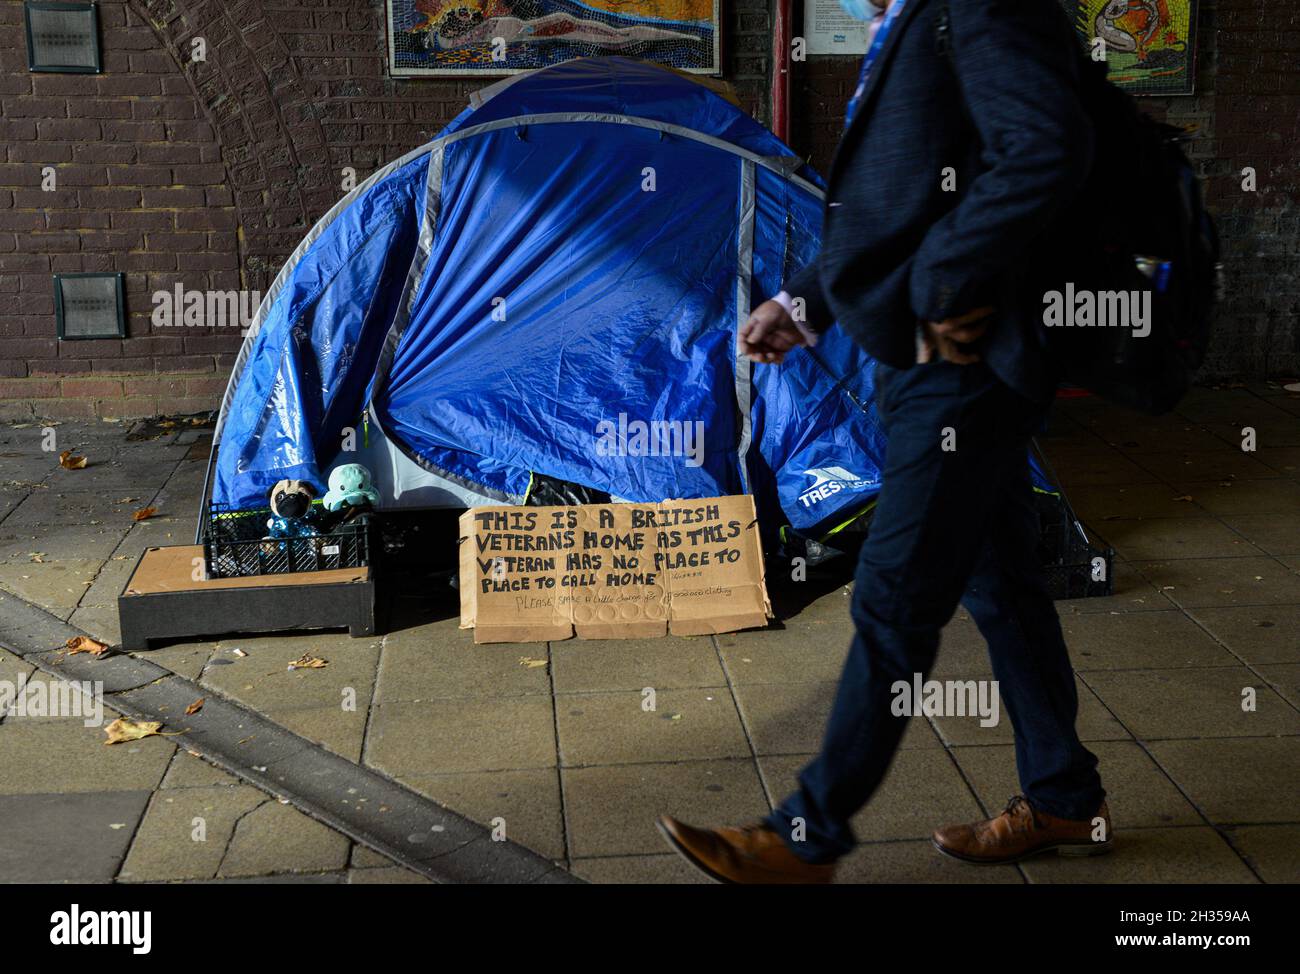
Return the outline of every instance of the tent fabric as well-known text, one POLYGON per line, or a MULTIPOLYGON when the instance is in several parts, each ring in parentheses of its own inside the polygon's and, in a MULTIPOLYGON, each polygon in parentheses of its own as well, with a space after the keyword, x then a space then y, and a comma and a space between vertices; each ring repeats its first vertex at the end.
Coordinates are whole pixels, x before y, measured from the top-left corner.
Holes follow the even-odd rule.
POLYGON ((762 522, 818 537, 865 509, 879 490, 884 441, 874 416, 871 360, 836 328, 812 350, 795 350, 782 366, 752 365, 736 353, 736 331, 753 306, 779 292, 782 279, 818 249, 821 179, 770 132, 725 99, 685 76, 625 57, 576 60, 513 77, 484 91, 428 145, 372 175, 313 229, 267 293, 236 365, 218 422, 211 485, 212 502, 232 508, 263 507, 268 489, 280 478, 303 479, 322 489, 334 463, 364 462, 375 475, 381 509, 525 502, 535 474, 583 485, 631 502, 753 492, 762 522), (638 441, 638 422, 660 435, 638 441))

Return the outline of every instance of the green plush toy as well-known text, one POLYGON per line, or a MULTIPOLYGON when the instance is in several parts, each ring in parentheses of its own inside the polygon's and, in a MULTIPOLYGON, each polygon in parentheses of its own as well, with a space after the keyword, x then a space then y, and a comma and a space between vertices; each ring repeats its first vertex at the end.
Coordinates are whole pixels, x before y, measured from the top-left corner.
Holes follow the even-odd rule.
POLYGON ((373 488, 370 472, 362 464, 350 463, 339 466, 330 472, 328 480, 329 488, 323 499, 324 505, 329 512, 336 512, 345 507, 357 508, 367 505, 374 506, 378 501, 378 492, 373 488))

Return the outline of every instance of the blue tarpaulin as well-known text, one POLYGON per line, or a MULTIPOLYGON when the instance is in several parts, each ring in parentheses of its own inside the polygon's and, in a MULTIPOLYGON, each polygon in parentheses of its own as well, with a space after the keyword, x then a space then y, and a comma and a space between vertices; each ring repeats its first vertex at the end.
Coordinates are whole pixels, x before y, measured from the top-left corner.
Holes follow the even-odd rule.
POLYGON ((766 527, 784 525, 820 538, 866 509, 877 492, 884 444, 874 416, 871 359, 835 328, 812 350, 795 350, 782 366, 752 365, 736 355, 736 331, 752 307, 778 293, 783 278, 815 254, 820 226, 821 181, 786 145, 728 100, 688 76, 623 57, 576 60, 511 78, 482 92, 434 141, 373 175, 314 228, 267 293, 238 362, 219 419, 211 498, 224 506, 259 507, 275 480, 304 478, 322 489, 333 464, 360 460, 373 468, 383 508, 525 502, 535 477, 544 476, 643 502, 752 491, 766 527))

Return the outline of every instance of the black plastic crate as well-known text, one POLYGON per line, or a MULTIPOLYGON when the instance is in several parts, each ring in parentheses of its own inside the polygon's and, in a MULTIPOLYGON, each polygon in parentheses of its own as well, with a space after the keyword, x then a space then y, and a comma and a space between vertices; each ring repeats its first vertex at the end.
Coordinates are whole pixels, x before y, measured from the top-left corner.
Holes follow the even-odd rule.
POLYGON ((1053 600, 1113 595, 1114 549, 1098 545, 1089 538, 1072 510, 1061 495, 1036 494, 1040 522, 1039 558, 1046 586, 1053 600))
POLYGON ((330 531, 312 537, 279 539, 267 539, 267 522, 272 516, 270 509, 236 510, 212 503, 205 526, 204 551, 207 573, 210 578, 243 577, 361 567, 370 565, 374 542, 374 525, 372 513, 364 513, 330 531))

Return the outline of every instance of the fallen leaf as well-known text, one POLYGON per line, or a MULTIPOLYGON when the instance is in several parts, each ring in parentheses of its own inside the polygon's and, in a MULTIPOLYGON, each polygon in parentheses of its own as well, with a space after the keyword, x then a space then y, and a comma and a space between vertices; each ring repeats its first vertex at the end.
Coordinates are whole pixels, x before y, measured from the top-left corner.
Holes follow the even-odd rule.
POLYGON ((150 506, 135 511, 132 516, 134 521, 141 521, 146 520, 155 516, 157 512, 155 507, 150 506))
POLYGON ((66 469, 72 470, 85 468, 88 460, 82 456, 73 456, 71 449, 61 453, 59 458, 60 466, 66 469))
POLYGON ((65 643, 65 648, 69 655, 85 652, 98 656, 107 651, 108 645, 86 636, 82 635, 70 638, 65 643))
POLYGON ((520 666, 527 668, 539 668, 547 665, 547 660, 543 658, 520 657, 518 662, 520 666))
POLYGON ((196 714, 202 709, 205 702, 205 698, 198 698, 186 708, 185 713, 187 716, 196 714))
POLYGON ((249 654, 243 650, 239 648, 232 649, 232 654, 238 657, 243 658, 247 657, 249 654))
POLYGON ((328 665, 328 661, 305 653, 301 658, 288 664, 288 670, 294 670, 304 668, 323 668, 328 665))
POLYGON ((125 718, 118 718, 105 728, 108 738, 104 743, 109 745, 119 743, 139 740, 145 737, 158 735, 162 722, 152 721, 135 722, 125 718))
POLYGON ((1183 495, 1172 498, 1175 502, 1193 502, 1193 495, 1183 495))
POLYGON ((43 552, 33 552, 28 554, 31 562, 38 563, 44 563, 43 552))
POLYGON ((119 504, 124 504, 133 502, 139 499, 135 497, 124 497, 116 500, 114 503, 119 504))

